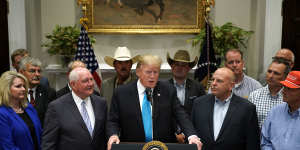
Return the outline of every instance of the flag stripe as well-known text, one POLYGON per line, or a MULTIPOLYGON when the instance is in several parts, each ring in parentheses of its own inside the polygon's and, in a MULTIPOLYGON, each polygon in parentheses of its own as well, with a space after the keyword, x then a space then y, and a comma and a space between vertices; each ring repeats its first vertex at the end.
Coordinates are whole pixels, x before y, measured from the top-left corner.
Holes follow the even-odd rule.
POLYGON ((101 83, 102 81, 100 77, 96 71, 99 67, 97 60, 95 55, 89 38, 87 32, 83 26, 81 28, 80 35, 78 39, 76 55, 75 56, 75 60, 79 60, 85 63, 87 67, 87 69, 89 69, 92 74, 95 81, 100 91, 101 87, 101 83))

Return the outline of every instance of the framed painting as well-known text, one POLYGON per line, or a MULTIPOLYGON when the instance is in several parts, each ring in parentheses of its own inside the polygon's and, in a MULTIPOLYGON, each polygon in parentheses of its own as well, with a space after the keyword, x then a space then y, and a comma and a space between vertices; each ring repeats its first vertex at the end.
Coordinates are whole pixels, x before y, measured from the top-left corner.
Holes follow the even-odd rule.
POLYGON ((201 28, 204 23, 204 10, 202 6, 202 0, 90 0, 90 2, 87 6, 87 12, 89 32, 98 33, 112 33, 135 34, 157 34, 180 33, 184 34, 189 33, 199 33, 201 28))

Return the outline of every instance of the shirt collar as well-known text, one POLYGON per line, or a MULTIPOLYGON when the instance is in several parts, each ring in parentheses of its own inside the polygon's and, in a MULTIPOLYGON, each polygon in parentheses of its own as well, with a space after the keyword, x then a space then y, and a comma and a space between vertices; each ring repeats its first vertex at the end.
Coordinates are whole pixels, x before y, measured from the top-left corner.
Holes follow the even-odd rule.
POLYGON ((143 94, 146 88, 141 84, 140 80, 140 78, 137 82, 138 93, 141 94, 143 94))
POLYGON ((173 78, 173 82, 175 86, 182 87, 186 87, 186 81, 185 79, 183 84, 178 84, 175 79, 176 78, 173 78))
POLYGON ((277 98, 281 95, 283 88, 282 88, 277 92, 275 96, 272 96, 270 91, 268 85, 264 86, 266 87, 267 94, 271 97, 273 98, 277 98))
POLYGON ((231 92, 230 96, 226 99, 223 101, 222 101, 215 96, 215 102, 220 103, 221 102, 225 104, 226 103, 230 102, 231 98, 232 98, 233 92, 231 92))
POLYGON ((72 93, 72 95, 75 102, 75 103, 80 105, 82 102, 83 101, 85 101, 87 104, 90 100, 90 96, 84 99, 82 99, 75 94, 73 90, 72 93))
POLYGON ((37 86, 36 86, 32 88, 27 91, 32 90, 34 94, 37 88, 37 86))
POLYGON ((290 111, 290 108, 288 104, 286 102, 288 114, 292 117, 299 117, 300 115, 300 108, 299 108, 293 112, 290 111))
POLYGON ((235 84, 234 88, 239 88, 244 82, 245 78, 245 74, 243 72, 243 80, 242 78, 241 82, 235 84))
MULTIPOLYGON (((122 83, 125 84, 131 81, 132 80, 132 76, 133 75, 129 74, 129 77, 122 83)), ((115 83, 114 87, 116 88, 120 85, 117 84, 119 79, 118 78, 116 75, 115 81, 114 85, 115 83)))

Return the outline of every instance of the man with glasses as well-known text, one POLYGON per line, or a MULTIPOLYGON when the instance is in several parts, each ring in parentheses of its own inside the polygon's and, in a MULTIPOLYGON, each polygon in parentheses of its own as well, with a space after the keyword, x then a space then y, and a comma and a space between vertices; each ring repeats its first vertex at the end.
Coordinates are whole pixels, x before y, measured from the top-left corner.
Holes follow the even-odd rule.
MULTIPOLYGON (((174 59, 170 58, 170 56, 168 52, 167 55, 167 61, 168 63, 171 67, 172 74, 172 78, 168 80, 172 86, 173 84, 177 91, 177 96, 180 102, 180 103, 184 108, 188 115, 190 115, 192 110, 192 107, 194 99, 200 96, 205 95, 205 91, 202 85, 198 82, 189 78, 188 77, 188 73, 196 64, 198 59, 197 57, 192 61, 190 60, 190 56, 187 50, 179 50, 174 54, 174 59)), ((185 139, 185 137, 178 125, 177 126, 176 137, 178 142, 180 143, 184 143, 185 139)))
MULTIPOLYGON (((19 68, 20 62, 24 57, 30 56, 29 52, 25 49, 16 49, 11 55, 11 59, 12 65, 15 70, 15 71, 19 72, 19 68)), ((49 86, 49 82, 47 78, 42 76, 40 80, 40 84, 41 84, 45 86, 49 86)))
POLYGON ((36 58, 29 57, 25 57, 21 60, 20 65, 20 67, 19 72, 24 75, 27 79, 29 83, 28 96, 28 100, 30 104, 32 104, 37 111, 39 117, 42 124, 43 124, 44 117, 48 106, 48 103, 53 100, 56 99, 56 94, 55 90, 49 87, 44 86, 40 84, 41 74, 41 61, 36 58))

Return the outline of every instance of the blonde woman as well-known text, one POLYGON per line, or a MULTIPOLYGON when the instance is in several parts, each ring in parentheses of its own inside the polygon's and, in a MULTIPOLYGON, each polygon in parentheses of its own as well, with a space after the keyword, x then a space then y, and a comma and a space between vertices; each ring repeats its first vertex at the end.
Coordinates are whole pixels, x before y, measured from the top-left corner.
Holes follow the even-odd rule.
POLYGON ((16 72, 12 71, 8 71, 3 73, 0 79, 0 150, 40 150, 41 125, 36 111, 31 104, 28 104, 27 97, 28 82, 26 78, 22 75, 16 72))

